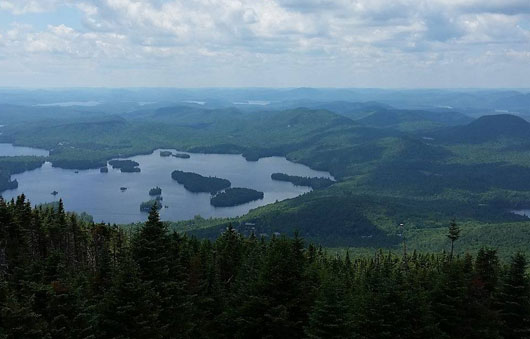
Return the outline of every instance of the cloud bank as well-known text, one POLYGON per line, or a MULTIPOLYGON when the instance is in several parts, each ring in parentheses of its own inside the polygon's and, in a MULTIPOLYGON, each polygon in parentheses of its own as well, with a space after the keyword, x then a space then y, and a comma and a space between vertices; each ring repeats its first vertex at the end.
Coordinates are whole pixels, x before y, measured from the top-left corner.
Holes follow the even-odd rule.
POLYGON ((179 87, 254 86, 288 87, 295 86, 339 87, 530 87, 530 0, 209 0, 0 0, 0 82, 0 86, 175 86, 179 87), (75 24, 67 16, 75 14, 79 22, 75 24))

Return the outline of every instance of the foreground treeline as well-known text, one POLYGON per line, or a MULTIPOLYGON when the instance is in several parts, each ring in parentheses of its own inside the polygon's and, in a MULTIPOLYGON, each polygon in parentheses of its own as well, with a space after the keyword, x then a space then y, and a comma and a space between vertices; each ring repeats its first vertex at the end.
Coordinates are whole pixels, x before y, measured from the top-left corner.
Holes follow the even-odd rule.
POLYGON ((61 203, 58 208, 34 209, 22 196, 14 202, 0 202, 0 338, 330 338, 524 338, 530 335, 529 281, 525 272, 526 262, 522 255, 516 255, 509 263, 500 263, 494 250, 482 249, 476 257, 464 256, 411 254, 401 257, 380 252, 371 257, 352 258, 330 256, 311 244, 307 248, 301 239, 279 237, 266 241, 254 237, 244 238, 230 228, 214 242, 199 240, 168 232, 153 209, 145 226, 129 233, 120 228, 83 222, 74 215, 66 214, 61 203))

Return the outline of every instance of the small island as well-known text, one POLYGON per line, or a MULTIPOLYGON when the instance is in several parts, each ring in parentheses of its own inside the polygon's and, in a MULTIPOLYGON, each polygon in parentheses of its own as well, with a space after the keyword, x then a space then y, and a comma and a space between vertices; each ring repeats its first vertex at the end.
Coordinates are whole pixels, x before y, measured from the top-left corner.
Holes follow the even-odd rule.
POLYGON ((320 189, 328 187, 336 182, 328 178, 322 177, 309 177, 295 176, 289 175, 282 173, 273 173, 271 176, 272 179, 278 181, 283 181, 290 182, 297 186, 306 186, 316 190, 316 189, 320 189))
POLYGON ((162 204, 157 200, 154 199, 144 202, 143 201, 140 205, 140 210, 143 212, 150 212, 153 207, 153 206, 158 210, 160 210, 162 208, 162 204))
POLYGON ((226 190, 217 194, 210 199, 210 204, 216 207, 230 207, 239 205, 264 198, 264 193, 256 190, 245 188, 230 188, 226 190))
POLYGON ((196 193, 202 192, 211 193, 215 193, 231 186, 231 182, 228 180, 215 177, 206 177, 195 173, 176 170, 172 172, 172 179, 183 185, 188 191, 196 193))
POLYGON ((168 157, 172 156, 176 158, 189 159, 191 155, 183 153, 178 153, 174 154, 170 151, 160 151, 160 156, 163 157, 168 157))
POLYGON ((109 172, 108 167, 104 166, 106 167, 101 167, 100 170, 101 173, 107 173, 109 172))
POLYGON ((151 188, 149 191, 149 195, 152 196, 160 196, 162 194, 162 190, 161 188, 157 186, 158 187, 151 188))
POLYGON ((140 172, 139 163, 136 162, 131 160, 112 160, 108 163, 115 169, 120 169, 121 172, 125 173, 129 173, 140 172))

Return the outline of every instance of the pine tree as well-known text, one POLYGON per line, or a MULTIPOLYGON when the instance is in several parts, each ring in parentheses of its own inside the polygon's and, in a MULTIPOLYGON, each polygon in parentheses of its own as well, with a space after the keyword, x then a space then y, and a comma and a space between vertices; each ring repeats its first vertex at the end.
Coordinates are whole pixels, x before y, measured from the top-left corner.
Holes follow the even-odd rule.
POLYGON ((326 277, 321 287, 313 308, 309 316, 309 324, 305 330, 306 335, 312 339, 321 339, 334 338, 338 339, 349 338, 352 336, 352 319, 351 309, 349 306, 349 297, 343 284, 335 277, 326 277))
POLYGON ((168 280, 169 276, 170 244, 170 238, 166 226, 160 220, 159 213, 155 206, 151 208, 147 221, 134 236, 132 242, 132 252, 133 258, 138 265, 142 279, 146 281, 152 281, 158 284, 168 280))
POLYGON ((47 338, 51 338, 48 334, 46 322, 41 315, 36 313, 32 308, 31 299, 19 300, 15 294, 9 291, 6 282, 0 279, 0 338, 14 339, 19 338, 38 339, 47 338))
POLYGON ((527 262, 525 257, 520 252, 512 257, 510 265, 502 286, 501 299, 501 315, 503 322, 503 336, 508 339, 523 338, 530 338, 530 283, 528 275, 526 273, 527 262))
POLYGON ((102 299, 98 307, 99 320, 96 329, 96 338, 161 338, 164 330, 159 320, 160 308, 160 301, 157 294, 149 282, 145 282, 140 279, 140 273, 135 263, 126 256, 120 266, 111 286, 102 299))
POLYGON ((454 248, 454 242, 459 239, 461 230, 457 224, 455 219, 453 219, 450 224, 449 227, 447 237, 450 239, 451 243, 450 259, 452 260, 453 256, 454 248))

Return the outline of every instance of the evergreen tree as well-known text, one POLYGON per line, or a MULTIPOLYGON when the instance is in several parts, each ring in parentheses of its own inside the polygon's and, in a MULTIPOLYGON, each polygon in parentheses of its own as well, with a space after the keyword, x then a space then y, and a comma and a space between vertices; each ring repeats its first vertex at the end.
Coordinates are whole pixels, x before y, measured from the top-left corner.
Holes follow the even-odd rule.
POLYGON ((116 276, 113 280, 112 285, 106 293, 98 306, 98 324, 96 328, 96 338, 161 338, 164 331, 159 321, 160 305, 158 295, 152 287, 150 282, 145 282, 141 280, 139 271, 136 265, 132 260, 125 258, 121 264, 116 276))
POLYGON ((138 265, 142 280, 151 281, 157 284, 168 280, 169 276, 170 244, 170 238, 166 226, 160 221, 159 212, 154 206, 150 211, 147 221, 134 236, 132 242, 132 252, 133 258, 138 265))
POLYGON ((310 245, 306 248, 301 238, 274 237, 270 240, 258 239, 253 235, 246 239, 231 227, 214 242, 168 232, 157 211, 152 210, 146 223, 131 232, 120 227, 87 222, 65 212, 61 202, 54 208, 33 208, 22 196, 7 203, 0 198, 0 338, 253 338, 301 337, 324 338, 530 338, 530 280, 526 273, 526 260, 522 254, 515 255, 508 266, 502 268, 496 250, 480 249, 476 257, 414 252, 404 257, 378 252, 374 257, 329 255, 321 246, 310 245))
POLYGON ((453 219, 449 225, 447 237, 451 240, 451 246, 450 257, 452 261, 454 249, 454 242, 459 239, 461 230, 457 224, 455 219, 453 219))
POLYGON ((352 337, 352 315, 349 297, 343 284, 338 278, 326 277, 321 287, 312 310, 309 316, 308 325, 305 330, 307 337, 314 339, 322 339, 333 338, 340 339, 352 337))
POLYGON ((522 254, 518 253, 513 256, 507 273, 503 282, 501 296, 501 315, 503 322, 503 336, 508 339, 523 338, 530 338, 530 290, 529 279, 526 271, 527 263, 525 258, 522 254))

